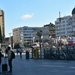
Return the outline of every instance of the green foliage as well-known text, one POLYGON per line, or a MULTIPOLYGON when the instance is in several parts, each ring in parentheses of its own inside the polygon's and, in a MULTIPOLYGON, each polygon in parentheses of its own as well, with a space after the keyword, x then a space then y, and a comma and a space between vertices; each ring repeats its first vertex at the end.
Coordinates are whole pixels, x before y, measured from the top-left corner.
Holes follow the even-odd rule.
POLYGON ((27 45, 27 42, 24 42, 24 47, 28 46, 27 45))
POLYGON ((39 33, 38 31, 36 35, 39 37, 39 41, 41 44, 42 41, 41 37, 42 35, 42 31, 40 29, 39 33))
POLYGON ((24 42, 24 47, 31 47, 31 46, 30 42, 24 42))
POLYGON ((42 33, 41 29, 38 33, 37 31, 37 35, 40 39, 42 35, 42 33))
POLYGON ((19 43, 15 43, 14 46, 15 49, 21 48, 20 47, 19 43))

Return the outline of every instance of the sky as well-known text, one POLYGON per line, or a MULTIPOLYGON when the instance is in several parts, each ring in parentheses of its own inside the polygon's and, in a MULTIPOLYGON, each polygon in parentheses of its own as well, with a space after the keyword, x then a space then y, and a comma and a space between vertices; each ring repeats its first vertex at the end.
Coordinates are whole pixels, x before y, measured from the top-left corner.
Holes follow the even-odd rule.
POLYGON ((1 8, 4 12, 5 24, 5 36, 8 37, 9 37, 9 33, 12 33, 12 30, 15 28, 26 26, 31 27, 41 27, 45 25, 50 23, 51 21, 54 25, 55 24, 55 20, 59 17, 59 10, 61 13, 60 17, 61 15, 61 17, 71 15, 72 10, 75 6, 75 0, 0 0, 0 10, 1 8))

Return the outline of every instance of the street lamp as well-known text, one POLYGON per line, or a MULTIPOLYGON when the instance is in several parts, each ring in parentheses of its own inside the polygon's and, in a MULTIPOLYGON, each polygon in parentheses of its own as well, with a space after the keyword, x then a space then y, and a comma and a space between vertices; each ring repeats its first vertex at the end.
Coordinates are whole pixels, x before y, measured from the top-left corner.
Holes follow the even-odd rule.
POLYGON ((11 33, 9 33, 9 39, 10 45, 9 45, 11 48, 11 33))
POLYGON ((33 34, 31 32, 30 37, 30 46, 32 46, 33 38, 33 34))

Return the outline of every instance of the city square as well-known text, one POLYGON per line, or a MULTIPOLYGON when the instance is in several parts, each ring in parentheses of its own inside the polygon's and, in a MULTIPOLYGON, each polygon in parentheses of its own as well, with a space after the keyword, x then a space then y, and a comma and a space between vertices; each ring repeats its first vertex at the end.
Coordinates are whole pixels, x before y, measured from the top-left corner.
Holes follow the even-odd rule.
POLYGON ((6 1, 2 0, 1 2, 0 0, 0 74, 3 75, 75 75, 75 1, 73 0, 67 0, 69 1, 63 0, 59 1, 59 0, 22 0, 23 1, 17 0, 11 0, 6 1), (4 58, 4 60, 1 59, 4 58), (6 60, 7 58, 7 62, 6 60))
POLYGON ((21 59, 19 55, 18 56, 17 54, 15 59, 13 59, 13 72, 11 73, 7 73, 3 74, 5 73, 1 74, 2 75, 75 75, 75 61, 71 60, 73 61, 65 60, 50 60, 46 59, 48 60, 40 59, 31 59, 31 57, 28 59, 25 58, 25 54, 23 54, 21 59))

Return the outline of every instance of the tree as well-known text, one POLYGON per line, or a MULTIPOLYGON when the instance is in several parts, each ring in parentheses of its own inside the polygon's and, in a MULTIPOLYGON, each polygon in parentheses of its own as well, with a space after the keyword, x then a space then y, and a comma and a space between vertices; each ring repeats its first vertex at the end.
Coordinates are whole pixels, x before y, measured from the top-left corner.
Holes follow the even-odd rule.
POLYGON ((24 47, 31 47, 31 46, 30 42, 24 42, 24 47))
POLYGON ((42 31, 40 29, 39 33, 38 31, 36 35, 39 37, 40 47, 40 58, 42 58, 41 46, 41 43, 42 39, 41 41, 42 31))
POLYGON ((39 41, 41 44, 42 39, 41 41, 42 31, 41 29, 40 31, 38 31, 36 35, 39 37, 39 41))
POLYGON ((14 46, 15 49, 21 48, 20 47, 19 43, 15 43, 14 46))
POLYGON ((37 31, 37 35, 40 39, 42 35, 42 33, 41 29, 38 33, 37 31))
POLYGON ((27 42, 22 43, 24 44, 24 47, 27 47, 27 42))

